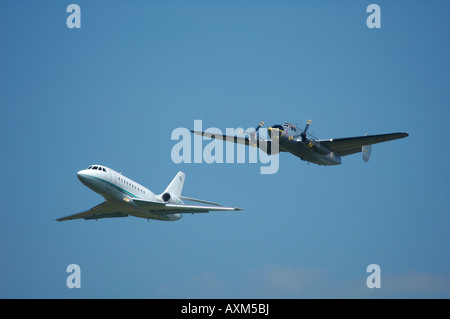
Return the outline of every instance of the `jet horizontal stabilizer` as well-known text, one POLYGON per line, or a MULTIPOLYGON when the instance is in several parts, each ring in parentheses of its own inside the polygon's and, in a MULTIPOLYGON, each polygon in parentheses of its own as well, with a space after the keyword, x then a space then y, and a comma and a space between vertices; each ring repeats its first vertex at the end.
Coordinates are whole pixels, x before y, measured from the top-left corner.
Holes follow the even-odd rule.
POLYGON ((220 204, 204 200, 197 199, 189 197, 183 196, 178 196, 180 199, 185 200, 196 202, 204 203, 209 204, 215 205, 217 206, 221 206, 220 204))

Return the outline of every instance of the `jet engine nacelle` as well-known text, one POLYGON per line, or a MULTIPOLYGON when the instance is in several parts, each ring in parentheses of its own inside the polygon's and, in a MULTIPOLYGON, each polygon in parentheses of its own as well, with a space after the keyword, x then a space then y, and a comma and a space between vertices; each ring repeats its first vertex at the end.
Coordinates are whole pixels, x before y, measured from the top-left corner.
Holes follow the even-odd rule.
POLYGON ((183 204, 182 200, 177 196, 169 192, 166 192, 158 196, 158 199, 166 203, 177 204, 183 204))

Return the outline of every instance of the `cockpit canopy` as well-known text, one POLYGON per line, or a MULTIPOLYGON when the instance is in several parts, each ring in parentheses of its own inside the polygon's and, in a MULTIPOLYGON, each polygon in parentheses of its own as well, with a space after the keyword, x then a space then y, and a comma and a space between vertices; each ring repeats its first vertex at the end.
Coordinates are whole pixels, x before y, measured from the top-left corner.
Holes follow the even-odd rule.
POLYGON ((295 125, 288 123, 282 123, 282 126, 291 130, 296 131, 298 130, 296 128, 295 125))
POLYGON ((107 171, 104 167, 97 165, 92 165, 87 168, 88 169, 98 170, 102 171, 107 172, 107 171))

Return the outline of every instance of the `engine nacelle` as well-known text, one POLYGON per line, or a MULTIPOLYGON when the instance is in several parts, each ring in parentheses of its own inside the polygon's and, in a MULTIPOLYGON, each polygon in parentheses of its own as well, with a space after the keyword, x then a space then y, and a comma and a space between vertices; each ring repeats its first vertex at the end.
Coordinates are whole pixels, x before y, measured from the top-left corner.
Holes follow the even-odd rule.
POLYGON ((323 154, 329 154, 331 152, 328 148, 313 140, 308 140, 308 146, 315 149, 318 153, 323 154))
POLYGON ((176 195, 169 192, 167 192, 157 196, 158 199, 166 203, 177 204, 183 204, 182 200, 177 196, 176 195))
MULTIPOLYGON (((365 162, 368 162, 370 158, 372 149, 372 145, 365 145, 367 146, 362 146, 362 157, 365 162)), ((366 133, 365 136, 367 136, 370 134, 366 133)))
POLYGON ((362 157, 365 162, 368 162, 370 158, 372 147, 372 145, 366 145, 368 146, 363 146, 362 149, 362 157))

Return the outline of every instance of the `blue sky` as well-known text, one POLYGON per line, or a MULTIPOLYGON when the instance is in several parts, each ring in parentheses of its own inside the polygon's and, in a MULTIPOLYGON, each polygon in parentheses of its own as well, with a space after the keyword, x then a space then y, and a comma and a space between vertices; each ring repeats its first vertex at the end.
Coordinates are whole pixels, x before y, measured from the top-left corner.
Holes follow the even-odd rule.
POLYGON ((81 30, 66 27, 68 1, 1 1, 0 8, 0 148, 1 155, 0 290, 1 298, 449 298, 450 294, 448 151, 446 140, 449 115, 449 4, 445 1, 377 1, 381 9, 381 30, 366 27, 368 1, 176 1, 109 1, 76 1, 81 8, 81 30), (408 138, 374 146, 370 163, 363 162, 359 154, 343 158, 343 165, 332 167, 310 165, 289 154, 281 154, 278 174, 260 175, 260 164, 175 164, 171 158, 171 132, 178 127, 192 128, 195 119, 203 120, 203 128, 254 127, 261 119, 269 125, 287 121, 303 125, 309 117, 313 121, 309 130, 321 139, 403 131, 410 133, 408 138), (244 212, 189 215, 173 223, 132 218, 58 223, 54 218, 79 212, 99 204, 103 199, 77 181, 76 172, 96 162, 112 168, 160 194, 180 169, 187 174, 183 194, 244 208, 244 212), (81 289, 69 289, 66 285, 68 264, 78 264, 81 269, 81 289), (366 266, 377 263, 381 269, 381 289, 368 289, 366 266))

